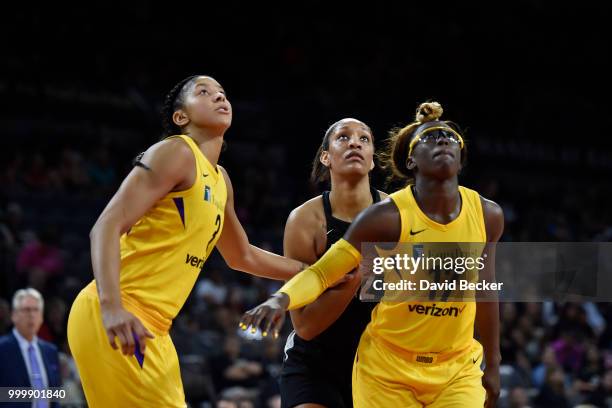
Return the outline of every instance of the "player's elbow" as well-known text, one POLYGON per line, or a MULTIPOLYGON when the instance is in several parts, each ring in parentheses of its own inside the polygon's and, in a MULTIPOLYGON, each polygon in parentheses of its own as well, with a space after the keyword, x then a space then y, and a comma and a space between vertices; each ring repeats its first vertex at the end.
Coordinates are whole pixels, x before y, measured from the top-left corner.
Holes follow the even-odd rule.
POLYGON ((254 259, 250 246, 247 247, 234 252, 232 255, 224 258, 227 264, 231 269, 257 275, 257 264, 254 259))
POLYGON ((129 228, 124 228, 121 224, 116 218, 109 215, 110 214, 102 213, 90 230, 89 235, 90 241, 93 241, 104 236, 108 233, 115 233, 120 234, 126 232, 129 228))
POLYGON ((229 257, 225 260, 227 264, 231 269, 244 272, 251 273, 252 271, 251 263, 249 262, 248 255, 241 253, 231 257, 229 257))
POLYGON ((298 336, 303 339, 307 341, 311 341, 314 337, 316 337, 310 330, 306 329, 300 329, 302 330, 295 329, 298 336))
POLYGON ((89 235, 90 241, 94 241, 98 235, 102 225, 100 219, 98 219, 94 224, 90 230, 89 235))
POLYGON ((301 338, 307 341, 309 341, 315 338, 318 334, 318 333, 312 325, 306 324, 301 324, 297 325, 294 325, 294 328, 297 335, 301 338))

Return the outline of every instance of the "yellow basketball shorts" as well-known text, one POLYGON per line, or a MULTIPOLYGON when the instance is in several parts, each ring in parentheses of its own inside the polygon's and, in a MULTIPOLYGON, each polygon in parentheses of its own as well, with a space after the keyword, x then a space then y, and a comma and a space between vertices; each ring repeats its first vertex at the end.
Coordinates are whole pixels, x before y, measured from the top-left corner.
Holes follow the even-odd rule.
POLYGON ((367 329, 362 335, 355 358, 353 370, 353 399, 355 408, 420 407, 442 408, 471 407, 483 408, 486 396, 481 380, 483 374, 480 366, 483 354, 482 346, 476 341, 464 352, 439 362, 430 355, 414 355, 410 358, 395 352, 380 340, 372 337, 367 329))
POLYGON ((186 407, 177 354, 169 334, 158 334, 143 321, 142 322, 154 335, 155 339, 147 339, 146 348, 142 367, 135 356, 124 356, 120 350, 114 350, 109 343, 102 322, 99 302, 97 296, 82 290, 73 303, 68 320, 68 340, 71 351, 76 362, 87 401, 90 407, 186 407))

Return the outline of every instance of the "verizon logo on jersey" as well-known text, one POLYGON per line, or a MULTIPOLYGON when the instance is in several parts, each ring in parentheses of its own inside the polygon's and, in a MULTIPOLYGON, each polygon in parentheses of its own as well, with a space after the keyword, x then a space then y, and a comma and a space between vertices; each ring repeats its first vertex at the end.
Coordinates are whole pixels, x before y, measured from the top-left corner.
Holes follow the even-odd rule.
POLYGON ((418 314, 422 314, 436 317, 447 316, 458 317, 462 313, 465 308, 465 304, 462 308, 452 306, 444 307, 437 307, 436 304, 426 306, 418 304, 409 304, 408 307, 409 312, 414 312, 418 314))
POLYGON ((199 258, 199 257, 188 254, 187 253, 185 263, 197 268, 200 269, 203 267, 205 260, 204 258, 199 258))

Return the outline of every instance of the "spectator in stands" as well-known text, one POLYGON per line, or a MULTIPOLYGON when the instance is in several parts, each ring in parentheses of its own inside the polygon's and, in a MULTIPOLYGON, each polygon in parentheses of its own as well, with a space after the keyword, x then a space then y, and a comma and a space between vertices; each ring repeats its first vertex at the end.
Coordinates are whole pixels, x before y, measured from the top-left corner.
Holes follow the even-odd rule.
POLYGON ((585 362, 575 378, 574 385, 575 390, 585 396, 593 395, 593 392, 598 389, 599 381, 604 371, 602 361, 601 354, 595 344, 589 343, 586 347, 585 362))
POLYGON ((81 407, 85 405, 85 400, 74 361, 71 357, 66 354, 60 352, 59 355, 60 369, 62 381, 62 388, 66 393, 65 401, 69 401, 77 406, 81 407))
POLYGON ((509 408, 529 408, 530 406, 529 401, 529 397, 525 388, 521 387, 515 387, 510 391, 508 403, 509 408))
POLYGON ((569 408, 569 403, 566 395, 565 384, 565 376, 563 370, 559 367, 554 367, 547 370, 545 383, 539 391, 539 393, 535 401, 537 406, 561 408, 569 408))
POLYGON ((254 401, 255 397, 254 392, 250 392, 242 387, 233 387, 229 388, 222 393, 220 399, 217 403, 217 408, 255 408, 254 401))
POLYGON ((212 269, 207 272, 203 280, 199 281, 195 290, 198 297, 205 302, 206 305, 222 305, 226 298, 227 292, 227 288, 224 284, 220 271, 217 269, 212 269))
POLYGON ((561 333, 560 337, 552 343, 552 347, 555 352, 557 359, 563 368, 565 370, 573 374, 577 374, 582 366, 584 355, 584 348, 579 338, 581 333, 574 330, 569 330, 561 333))
POLYGON ((282 365, 281 366, 283 354, 280 346, 283 344, 268 338, 258 345, 263 346, 263 350, 261 363, 264 369, 265 377, 260 386, 260 406, 267 408, 280 408, 281 395, 278 380, 282 365))
POLYGON ((551 371, 560 367, 558 362, 556 356, 554 349, 550 346, 545 346, 542 356, 542 361, 538 366, 534 368, 532 376, 532 382, 535 387, 539 388, 543 386, 546 380, 547 373, 551 371))
POLYGON ((585 403, 594 405, 598 407, 610 407, 612 404, 612 370, 607 370, 602 380, 594 391, 585 401, 585 403))
POLYGON ((57 297, 53 297, 47 302, 46 315, 45 321, 42 326, 39 334, 41 338, 59 345, 63 343, 66 339, 66 327, 67 305, 63 300, 57 297))
POLYGON ((59 232, 57 227, 52 225, 48 225, 40 232, 39 239, 26 244, 17 257, 17 272, 23 276, 30 286, 37 288, 44 292, 48 279, 57 276, 62 273, 64 265, 63 257, 61 251, 57 245, 59 238, 59 232))
MULTIPOLYGON (((36 335, 43 321, 43 312, 44 302, 40 293, 34 289, 28 288, 17 291, 13 298, 13 305, 12 320, 15 327, 11 333, 0 338, 0 387, 31 387, 39 389, 61 386, 61 379, 57 346, 40 339, 36 335)), ((49 407, 48 401, 37 402, 34 406, 38 408, 49 407)), ((59 407, 58 403, 52 403, 51 407, 59 407)))
POLYGON ((240 347, 241 349, 240 339, 234 335, 228 335, 225 340, 223 354, 219 356, 212 358, 210 363, 213 376, 213 380, 216 390, 221 391, 227 388, 239 386, 247 388, 256 387, 263 373, 263 368, 261 363, 240 358, 240 347))

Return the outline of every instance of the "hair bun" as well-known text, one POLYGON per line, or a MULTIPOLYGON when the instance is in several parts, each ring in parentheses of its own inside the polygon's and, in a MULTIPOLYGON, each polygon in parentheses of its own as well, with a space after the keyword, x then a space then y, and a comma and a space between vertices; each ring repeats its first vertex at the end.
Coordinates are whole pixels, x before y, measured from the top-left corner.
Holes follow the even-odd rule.
POLYGON ((443 113, 443 109, 441 105, 437 102, 427 102, 420 104, 417 110, 416 115, 416 121, 422 123, 433 121, 439 119, 443 113))

